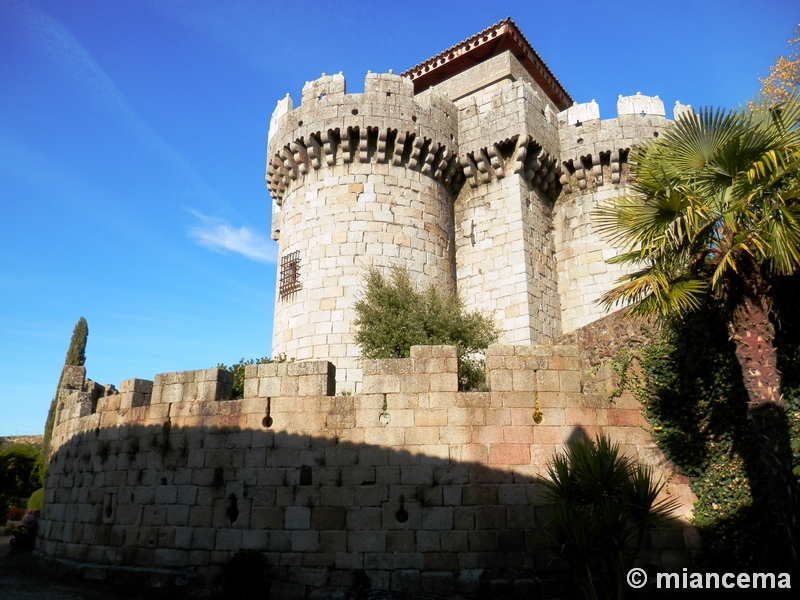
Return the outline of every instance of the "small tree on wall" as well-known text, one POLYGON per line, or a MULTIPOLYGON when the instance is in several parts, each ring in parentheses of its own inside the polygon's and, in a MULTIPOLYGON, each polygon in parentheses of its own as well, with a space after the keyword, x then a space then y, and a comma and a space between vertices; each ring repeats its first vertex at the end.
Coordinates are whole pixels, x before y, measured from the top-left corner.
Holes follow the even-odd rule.
POLYGON ((481 356, 484 350, 498 338, 496 327, 490 318, 477 311, 465 312, 463 302, 457 294, 443 292, 432 285, 422 292, 417 291, 407 270, 399 267, 391 268, 390 277, 385 277, 379 270, 372 268, 367 272, 362 298, 354 305, 357 315, 355 323, 358 328, 356 339, 364 358, 408 358, 412 345, 451 345, 457 348, 459 388, 463 390, 482 389, 485 385, 485 373, 481 356))
MULTIPOLYGON (((88 338, 88 325, 86 319, 81 316, 75 326, 65 360, 65 366, 82 366, 85 364, 86 356, 85 352, 88 338)), ((42 485, 46 476, 47 464, 50 443, 54 426, 56 408, 58 396, 62 381, 60 376, 56 392, 49 409, 44 431, 42 443, 42 485)))

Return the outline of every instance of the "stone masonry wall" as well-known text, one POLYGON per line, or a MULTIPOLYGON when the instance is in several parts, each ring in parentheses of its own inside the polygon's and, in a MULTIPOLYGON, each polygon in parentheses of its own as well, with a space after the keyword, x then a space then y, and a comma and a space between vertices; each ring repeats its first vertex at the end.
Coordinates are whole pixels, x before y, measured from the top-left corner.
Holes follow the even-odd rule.
MULTIPOLYGON (((244 399, 230 401, 230 374, 216 369, 162 374, 153 381, 126 380, 118 392, 107 387, 87 411, 83 395, 90 386, 83 368, 67 366, 53 441, 38 548, 49 557, 94 563, 97 573, 120 566, 169 568, 210 582, 239 549, 262 550, 271 569, 273 598, 333 598, 352 587, 362 571, 373 587, 423 591, 448 596, 479 597, 492 585, 527 589, 547 562, 535 531, 547 514, 540 478, 549 459, 575 436, 607 433, 631 457, 655 467, 658 476, 670 477, 670 467, 653 443, 635 401, 626 395, 609 404, 604 391, 612 383, 610 369, 588 370, 588 362, 571 346, 493 346, 486 355, 491 393, 458 393, 454 347, 413 347, 410 359, 363 361, 363 393, 334 396, 334 372, 327 360, 247 366, 244 399)), ((694 530, 685 525, 693 502, 686 483, 672 481, 667 491, 682 500, 679 527, 655 531, 647 560, 674 568, 696 544, 694 530)))
POLYGON ((540 343, 556 338, 560 329, 560 313, 556 286, 554 255, 550 240, 550 205, 534 191, 530 190, 523 178, 513 175, 474 188, 465 186, 455 207, 456 223, 456 260, 458 287, 467 309, 487 311, 499 325, 501 343, 514 344, 540 343))

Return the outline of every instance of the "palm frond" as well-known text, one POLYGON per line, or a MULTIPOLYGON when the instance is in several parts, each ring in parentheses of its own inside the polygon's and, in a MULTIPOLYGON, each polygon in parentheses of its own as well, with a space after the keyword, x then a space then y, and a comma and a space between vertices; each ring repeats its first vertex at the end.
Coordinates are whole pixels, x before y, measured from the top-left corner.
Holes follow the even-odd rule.
POLYGON ((599 300, 606 306, 626 305, 632 315, 665 315, 689 311, 698 306, 704 294, 723 297, 733 280, 746 277, 740 263, 745 260, 750 268, 786 275, 799 271, 800 264, 800 90, 779 107, 769 107, 763 97, 738 110, 701 109, 698 113, 684 113, 657 139, 645 143, 629 154, 633 178, 630 195, 609 201, 594 211, 596 229, 620 251, 608 262, 633 268, 632 272, 618 280, 616 286, 599 300))

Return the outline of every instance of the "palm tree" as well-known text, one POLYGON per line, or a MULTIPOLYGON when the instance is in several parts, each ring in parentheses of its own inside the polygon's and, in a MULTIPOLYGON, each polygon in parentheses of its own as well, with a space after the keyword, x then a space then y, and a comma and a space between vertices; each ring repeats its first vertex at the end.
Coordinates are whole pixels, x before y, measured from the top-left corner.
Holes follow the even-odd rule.
POLYGON ((678 317, 696 309, 709 297, 724 311, 748 395, 748 415, 758 444, 759 466, 765 476, 778 521, 784 531, 792 565, 798 564, 794 544, 796 532, 795 482, 785 456, 779 451, 781 431, 785 432, 785 409, 780 390, 781 378, 777 366, 770 286, 776 276, 794 275, 800 267, 800 96, 797 92, 781 105, 771 109, 763 98, 737 110, 704 110, 682 114, 663 135, 632 151, 632 193, 596 210, 597 228, 622 250, 611 262, 629 265, 634 269, 600 300, 607 306, 628 305, 627 312, 634 316, 678 317))

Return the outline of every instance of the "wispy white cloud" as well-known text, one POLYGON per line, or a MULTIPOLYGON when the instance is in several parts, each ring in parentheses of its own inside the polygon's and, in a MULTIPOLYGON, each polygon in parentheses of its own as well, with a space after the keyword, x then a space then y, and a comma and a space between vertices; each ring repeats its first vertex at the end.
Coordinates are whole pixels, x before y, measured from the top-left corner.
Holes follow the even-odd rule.
POLYGON ((277 262, 277 244, 253 229, 246 227, 237 228, 220 219, 209 217, 195 211, 190 211, 203 223, 189 229, 189 234, 199 245, 218 252, 228 251, 240 254, 253 261, 273 264, 277 262))
POLYGON ((39 7, 26 0, 11 0, 4 7, 10 9, 11 14, 27 30, 32 34, 42 52, 49 56, 84 89, 85 93, 93 98, 120 121, 132 135, 149 148, 163 161, 177 170, 191 185, 195 194, 217 199, 217 194, 207 186, 202 176, 187 159, 160 136, 141 116, 114 82, 81 43, 59 22, 39 7))

